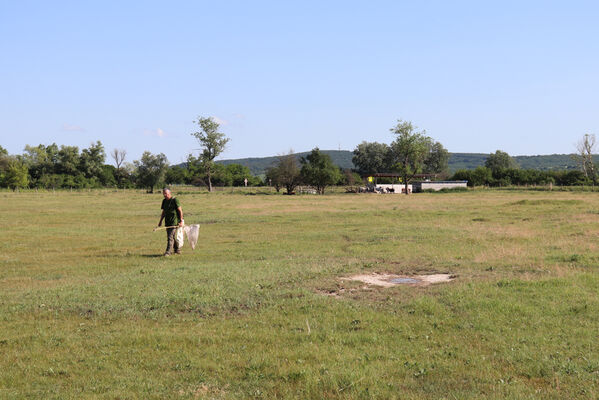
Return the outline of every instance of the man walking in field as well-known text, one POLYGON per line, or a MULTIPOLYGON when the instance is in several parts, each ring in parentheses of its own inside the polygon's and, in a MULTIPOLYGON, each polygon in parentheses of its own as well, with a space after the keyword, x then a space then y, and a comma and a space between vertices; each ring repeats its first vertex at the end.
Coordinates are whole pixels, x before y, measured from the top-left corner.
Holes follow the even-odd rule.
POLYGON ((176 232, 177 230, 176 226, 183 227, 183 212, 179 200, 172 196, 171 192, 168 188, 164 188, 162 192, 164 197, 161 207, 162 211, 158 227, 162 226, 162 221, 165 221, 167 236, 167 247, 164 256, 169 256, 174 252, 176 254, 180 254, 180 250, 176 240, 176 232))

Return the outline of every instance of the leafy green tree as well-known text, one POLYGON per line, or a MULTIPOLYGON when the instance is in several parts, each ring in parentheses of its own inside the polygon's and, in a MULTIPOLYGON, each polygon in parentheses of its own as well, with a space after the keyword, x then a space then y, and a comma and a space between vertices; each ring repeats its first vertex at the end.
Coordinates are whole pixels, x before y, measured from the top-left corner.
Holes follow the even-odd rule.
POLYGON ((29 182, 28 168, 24 163, 16 159, 13 159, 8 162, 8 167, 6 171, 4 179, 6 186, 14 190, 21 188, 27 187, 29 182))
POLYGON ((92 143, 89 148, 82 150, 80 158, 80 171, 88 178, 99 178, 102 174, 104 164, 106 155, 105 154, 104 148, 101 142, 97 140, 96 144, 92 143))
POLYGON ((248 186, 256 186, 260 184, 260 181, 257 177, 253 176, 249 168, 245 166, 238 164, 233 163, 226 165, 226 171, 231 175, 232 181, 232 186, 245 186, 245 179, 249 180, 248 181, 248 186))
POLYGON ((211 176, 213 188, 215 186, 220 186, 222 187, 229 186, 229 187, 233 185, 233 178, 231 174, 227 169, 225 165, 217 163, 213 165, 212 177, 211 176))
POLYGON ((279 167, 278 169, 276 166, 272 166, 268 168, 267 168, 265 172, 265 179, 267 184, 273 186, 278 193, 283 185, 280 175, 279 167))
POLYGON ((471 180, 472 186, 478 186, 489 185, 493 179, 492 170, 486 167, 479 166, 474 170, 472 171, 471 176, 471 180))
POLYGON ((58 156, 56 172, 60 174, 75 175, 79 173, 79 167, 81 162, 79 152, 79 148, 76 146, 66 146, 62 145, 58 153, 58 156))
POLYGON ((513 158, 507 153, 499 150, 496 151, 496 152, 488 156, 485 162, 485 167, 489 168, 494 174, 504 169, 516 168, 517 165, 513 158))
POLYGON ((56 173, 56 168, 58 161, 58 154, 59 150, 57 145, 54 143, 47 146, 41 144, 35 147, 27 145, 25 147, 25 152, 22 157, 23 162, 27 165, 29 173, 34 183, 34 184, 45 175, 51 175, 56 173))
POLYGON ((99 178, 99 182, 102 187, 117 187, 117 171, 115 167, 111 165, 105 164, 102 168, 102 172, 99 178))
POLYGON ((146 150, 142 155, 141 159, 133 162, 136 168, 136 182, 138 187, 147 188, 149 193, 153 193, 154 187, 158 186, 163 181, 168 165, 168 161, 165 155, 162 153, 155 155, 146 150))
POLYGON ((390 149, 388 145, 383 143, 362 141, 353 152, 354 156, 352 157, 352 161, 358 172, 362 175, 370 175, 375 173, 386 172, 390 169, 389 158, 390 149))
POLYGON ((449 153, 440 142, 435 142, 431 141, 428 155, 425 160, 423 169, 424 173, 431 174, 438 174, 443 176, 447 175, 449 170, 448 165, 449 157, 449 153))
POLYGON ((302 166, 300 171, 302 180, 306 183, 316 188, 319 194, 324 194, 326 187, 336 184, 340 180, 341 176, 339 168, 335 165, 333 163, 329 155, 321 153, 318 148, 314 148, 306 157, 302 157, 301 162, 302 166))
POLYGON ((361 176, 361 175, 356 172, 354 172, 350 169, 344 169, 340 180, 338 184, 352 186, 362 184, 363 180, 361 176))
POLYGON ((467 185, 470 186, 474 186, 472 185, 471 176, 471 170, 461 169, 459 170, 458 170, 452 175, 451 180, 462 181, 468 181, 467 185))
POLYGON ((279 156, 274 168, 276 169, 276 173, 277 181, 273 181, 274 186, 279 185, 286 187, 286 194, 292 194, 301 181, 301 175, 296 156, 291 149, 290 152, 286 155, 279 156))
POLYGON ((205 171, 203 167, 201 162, 200 157, 195 157, 190 153, 187 158, 186 167, 186 183, 191 184, 198 186, 202 186, 205 185, 204 179, 205 171))
POLYGON ((206 172, 209 191, 212 192, 212 184, 211 177, 214 166, 214 159, 223 152, 229 140, 223 133, 218 132, 219 125, 212 117, 206 118, 198 117, 198 121, 193 121, 198 124, 200 128, 200 131, 192 133, 192 136, 196 137, 202 147, 202 152, 200 157, 203 167, 206 172))
POLYGON ((583 172, 578 170, 571 171, 564 171, 556 182, 557 184, 565 186, 577 186, 589 184, 590 182, 583 172))
POLYGON ((186 169, 180 166, 174 165, 176 166, 171 166, 167 169, 165 177, 165 182, 168 184, 181 184, 185 183, 186 177, 186 169))
POLYGON ((421 173, 425 166, 426 161, 433 143, 431 138, 427 136, 424 130, 418 131, 411 122, 407 121, 398 120, 397 125, 389 130, 398 136, 391 144, 391 149, 393 168, 401 174, 402 180, 405 185, 405 193, 409 195, 408 185, 416 174, 421 173))

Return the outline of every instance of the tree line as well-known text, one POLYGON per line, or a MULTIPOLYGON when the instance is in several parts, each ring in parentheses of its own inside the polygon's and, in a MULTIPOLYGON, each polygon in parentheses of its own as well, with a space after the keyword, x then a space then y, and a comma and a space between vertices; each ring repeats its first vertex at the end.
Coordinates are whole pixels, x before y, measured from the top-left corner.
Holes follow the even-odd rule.
MULTIPOLYGON (((115 165, 106 164, 107 157, 103 144, 98 141, 80 151, 77 146, 59 146, 54 143, 49 145, 26 146, 23 154, 11 155, 0 145, 0 187, 17 188, 43 188, 47 189, 116 187, 121 188, 144 188, 151 192, 155 188, 165 184, 191 184, 204 185, 205 178, 199 171, 197 159, 191 155, 186 166, 170 165, 164 153, 154 154, 148 151, 144 152, 139 160, 127 163, 125 150, 115 149, 110 153, 115 165)), ((226 186, 244 186, 244 179, 248 178, 248 185, 259 185, 263 182, 251 174, 248 168, 237 164, 231 164, 227 166, 214 165, 212 180, 214 184, 226 186)))
POLYGON ((392 173, 398 175, 405 187, 418 176, 423 174, 433 179, 467 180, 469 186, 547 185, 552 184, 567 186, 596 184, 599 179, 599 170, 594 163, 595 136, 588 134, 577 144, 576 160, 581 170, 555 171, 542 171, 530 169, 520 169, 512 157, 500 150, 488 156, 485 165, 472 170, 459 170, 450 176, 448 167, 449 153, 442 145, 408 121, 398 120, 396 125, 389 130, 396 138, 389 144, 364 141, 356 147, 352 161, 356 168, 343 170, 333 164, 330 156, 315 148, 307 155, 299 159, 292 153, 279 156, 263 177, 253 176, 248 167, 238 164, 221 165, 214 161, 224 150, 229 140, 219 129, 219 124, 212 118, 199 117, 195 122, 200 129, 192 134, 201 146, 199 156, 189 155, 185 164, 170 165, 165 155, 145 151, 139 160, 127 162, 127 151, 115 148, 109 153, 115 165, 106 164, 106 152, 100 140, 81 150, 76 146, 51 145, 26 146, 22 155, 11 155, 0 145, 0 187, 16 188, 97 188, 101 187, 146 188, 149 192, 165 184, 187 184, 205 186, 212 192, 214 186, 274 186, 278 192, 283 188, 291 195, 299 185, 309 185, 322 195, 328 186, 362 184, 365 177, 377 173, 392 173))
POLYGON ((580 165, 580 170, 545 171, 530 169, 521 169, 512 157, 505 152, 498 150, 487 158, 485 165, 472 170, 461 169, 455 172, 451 178, 453 180, 467 180, 470 187, 479 186, 501 187, 510 186, 526 186, 545 185, 572 186, 595 185, 598 181, 597 169, 592 161, 588 161, 590 157, 589 149, 585 149, 585 155, 577 154, 572 156, 580 165))
MULTIPOLYGON (((219 132, 219 124, 212 118, 199 117, 196 122, 200 129, 192 134, 199 142, 201 150, 198 156, 189 155, 186 163, 179 165, 170 165, 164 153, 154 154, 146 150, 138 161, 127 162, 127 151, 120 149, 114 149, 109 153, 115 165, 106 163, 107 155, 102 142, 98 141, 81 150, 76 146, 58 145, 54 143, 48 145, 26 146, 23 153, 19 155, 9 155, 7 150, 0 146, 0 187, 15 189, 20 188, 43 188, 47 189, 116 187, 121 188, 145 188, 150 193, 157 187, 167 184, 189 184, 207 187, 210 192, 214 186, 254 186, 273 185, 279 189, 281 173, 262 178, 252 174, 247 166, 236 164, 222 165, 214 162, 214 158, 221 154, 229 140, 223 133, 219 132)), ((344 179, 345 175, 333 164, 328 155, 322 154, 315 148, 312 153, 302 162, 301 177, 293 178, 296 184, 303 182, 317 187, 319 192, 323 193, 326 186, 348 183, 360 178, 350 174, 351 180, 344 179)))

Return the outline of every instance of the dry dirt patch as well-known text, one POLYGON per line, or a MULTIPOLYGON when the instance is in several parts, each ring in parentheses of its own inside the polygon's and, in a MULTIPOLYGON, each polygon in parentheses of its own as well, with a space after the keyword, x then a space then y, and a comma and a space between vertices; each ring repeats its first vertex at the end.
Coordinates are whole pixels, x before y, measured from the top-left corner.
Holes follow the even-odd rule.
POLYGON ((432 284, 448 282, 454 280, 455 276, 448 274, 413 275, 405 275, 383 274, 371 273, 373 274, 363 274, 342 278, 340 279, 347 281, 359 281, 370 285, 384 287, 391 287, 399 285, 422 286, 426 286, 432 284))

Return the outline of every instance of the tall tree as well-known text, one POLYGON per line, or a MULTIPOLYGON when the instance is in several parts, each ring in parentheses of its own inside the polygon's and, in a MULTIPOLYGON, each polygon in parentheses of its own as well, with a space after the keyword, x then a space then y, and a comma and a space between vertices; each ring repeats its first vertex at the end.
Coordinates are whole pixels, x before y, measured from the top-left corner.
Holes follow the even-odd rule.
POLYGON ((314 148, 306 157, 302 157, 301 162, 302 166, 301 171, 302 180, 306 183, 316 188, 319 194, 324 194, 326 187, 336 184, 340 180, 341 176, 339 168, 333 164, 330 155, 321 153, 318 148, 314 148))
POLYGON ((449 153, 440 142, 431 142, 431 145, 429 149, 429 153, 424 162, 424 173, 431 174, 438 174, 447 176, 449 170, 448 165, 449 157, 449 153))
POLYGON ((180 166, 175 165, 168 167, 165 176, 165 182, 168 184, 181 184, 185 183, 187 170, 180 166))
POLYGON ((416 127, 409 121, 398 120, 397 125, 389 130, 398 137, 390 144, 391 149, 393 168, 400 173, 402 180, 405 185, 405 193, 409 194, 408 186, 415 175, 422 172, 425 166, 425 162, 429 154, 433 143, 431 138, 426 135, 426 130, 418 131, 416 127))
POLYGON ((135 160, 134 164, 136 168, 136 180, 137 186, 147 188, 149 193, 153 193, 153 189, 161 182, 163 181, 168 165, 168 161, 165 155, 162 153, 154 155, 148 151, 144 151, 140 160, 135 160))
POLYGON ((106 155, 105 154, 104 148, 101 142, 97 140, 96 144, 92 143, 89 148, 82 150, 80 158, 80 169, 83 174, 88 178, 98 178, 102 175, 103 171, 103 167, 105 160, 106 155))
POLYGON ((27 145, 25 147, 25 152, 23 155, 23 160, 28 167, 29 172, 34 182, 40 180, 45 175, 51 175, 56 173, 56 168, 58 161, 58 154, 59 150, 57 145, 54 143, 47 146, 41 144, 35 147, 27 145))
POLYGON ((390 149, 388 145, 383 143, 362 141, 353 152, 354 155, 352 161, 360 175, 370 175, 375 173, 386 172, 390 169, 389 162, 389 153, 390 149))
POLYGON ((220 125, 211 117, 208 118, 198 117, 198 121, 193 121, 198 124, 200 128, 199 131, 192 133, 192 136, 196 137, 202 147, 202 152, 200 158, 204 169, 207 175, 209 192, 213 191, 211 177, 214 166, 214 159, 223 152, 229 140, 223 133, 218 132, 218 130, 220 125))
POLYGON ((258 184, 259 180, 253 176, 249 168, 240 164, 233 163, 226 165, 225 169, 227 174, 231 175, 232 185, 235 186, 245 186, 245 179, 249 180, 248 181, 248 185, 251 186, 258 184))
POLYGON ((78 174, 81 161, 80 159, 79 148, 76 146, 68 146, 62 145, 58 153, 57 173, 62 174, 71 175, 73 176, 78 174))
POLYGON ((4 179, 5 185, 14 190, 21 188, 27 187, 29 182, 28 179, 28 169, 26 165, 18 159, 13 159, 8 162, 8 167, 5 174, 4 179))
POLYGON ((279 169, 275 166, 270 166, 272 167, 268 167, 265 171, 265 181, 269 186, 272 185, 278 193, 282 187, 282 183, 280 177, 279 169))
POLYGON ((485 162, 485 167, 489 168, 494 174, 502 170, 518 167, 513 158, 507 153, 500 150, 498 150, 494 153, 490 154, 487 158, 485 162))
POLYGON ((275 167, 277 170, 278 182, 286 188, 287 194, 292 194, 301 181, 300 171, 296 156, 291 149, 287 155, 279 156, 275 167))
POLYGON ((585 177, 589 178, 593 181, 593 185, 597 183, 597 168, 594 162, 593 157, 593 153, 596 147, 596 138, 594 134, 585 134, 581 140, 576 144, 577 152, 575 157, 579 163, 582 171, 584 173, 585 177))

